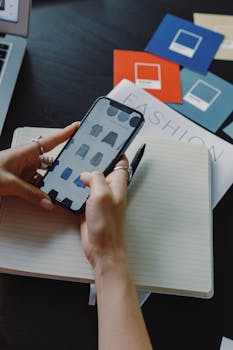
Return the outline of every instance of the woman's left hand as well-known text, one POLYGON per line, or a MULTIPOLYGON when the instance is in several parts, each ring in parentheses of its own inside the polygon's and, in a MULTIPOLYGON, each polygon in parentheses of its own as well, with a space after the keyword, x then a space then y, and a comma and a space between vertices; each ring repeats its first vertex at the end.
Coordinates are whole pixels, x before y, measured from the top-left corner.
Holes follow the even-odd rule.
MULTIPOLYGON (((31 143, 0 151, 0 196, 17 196, 29 202, 40 206, 46 209, 50 210, 53 208, 53 204, 48 196, 38 188, 30 183, 40 165, 39 155, 41 155, 39 145, 32 141, 31 143)), ((61 143, 65 141, 75 132, 78 127, 78 122, 75 122, 57 133, 51 136, 45 138, 41 138, 40 143, 46 153, 61 143)))

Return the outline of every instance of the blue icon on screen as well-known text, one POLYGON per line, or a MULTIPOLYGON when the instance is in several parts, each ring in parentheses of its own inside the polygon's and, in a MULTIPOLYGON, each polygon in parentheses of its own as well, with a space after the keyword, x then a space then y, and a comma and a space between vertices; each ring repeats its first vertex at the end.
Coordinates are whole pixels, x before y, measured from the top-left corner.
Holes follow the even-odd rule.
POLYGON ((86 187, 82 181, 81 180, 79 175, 78 177, 75 181, 74 179, 74 184, 78 187, 85 188, 86 187))
POLYGON ((61 175, 61 178, 65 180, 68 180, 72 173, 72 169, 68 167, 66 168, 65 168, 61 175))

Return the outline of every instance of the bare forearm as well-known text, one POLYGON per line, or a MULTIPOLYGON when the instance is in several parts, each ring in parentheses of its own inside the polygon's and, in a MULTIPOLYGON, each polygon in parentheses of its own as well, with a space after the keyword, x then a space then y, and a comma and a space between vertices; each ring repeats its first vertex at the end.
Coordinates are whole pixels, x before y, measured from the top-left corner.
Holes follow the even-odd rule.
POLYGON ((132 281, 132 277, 128 263, 127 258, 123 256, 118 262, 106 262, 95 270, 97 293, 99 328, 99 350, 122 350, 127 349, 142 350, 151 350, 152 348, 146 328, 138 301, 136 290, 132 281))

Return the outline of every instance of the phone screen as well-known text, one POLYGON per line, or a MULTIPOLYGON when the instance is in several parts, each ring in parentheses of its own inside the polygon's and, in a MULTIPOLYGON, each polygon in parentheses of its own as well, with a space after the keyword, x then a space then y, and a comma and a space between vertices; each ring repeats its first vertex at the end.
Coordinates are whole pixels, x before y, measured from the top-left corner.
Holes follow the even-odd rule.
POLYGON ((78 129, 68 142, 46 174, 40 187, 42 191, 46 193, 56 202, 73 211, 79 211, 89 196, 89 188, 84 185, 80 179, 80 174, 85 171, 91 172, 97 170, 103 172, 109 167, 113 160, 123 153, 143 123, 144 119, 141 113, 110 99, 104 97, 98 99, 91 108, 80 125, 78 129))

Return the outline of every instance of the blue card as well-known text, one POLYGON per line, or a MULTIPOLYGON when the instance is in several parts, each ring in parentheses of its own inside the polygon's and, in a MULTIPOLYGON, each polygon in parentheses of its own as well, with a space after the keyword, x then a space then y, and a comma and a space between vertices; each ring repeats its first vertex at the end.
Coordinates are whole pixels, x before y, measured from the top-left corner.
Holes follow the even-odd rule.
POLYGON ((223 35, 196 25, 191 22, 170 14, 167 14, 150 40, 145 49, 147 51, 175 62, 181 65, 201 73, 206 73, 210 64, 214 57, 216 52, 224 37, 223 35))
POLYGON ((168 104, 174 109, 186 116, 190 119, 214 133, 220 128, 233 111, 233 85, 219 77, 209 72, 205 76, 185 68, 181 70, 182 95, 183 103, 179 105, 177 104, 168 104))

